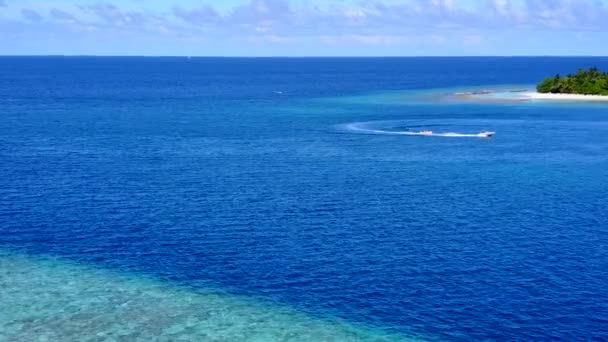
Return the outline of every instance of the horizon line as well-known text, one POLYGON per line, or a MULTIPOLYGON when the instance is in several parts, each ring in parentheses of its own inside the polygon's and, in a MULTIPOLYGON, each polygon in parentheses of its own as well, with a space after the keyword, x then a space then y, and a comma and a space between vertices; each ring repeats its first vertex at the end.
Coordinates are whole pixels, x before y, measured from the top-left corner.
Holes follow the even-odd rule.
POLYGON ((115 55, 75 54, 0 54, 0 58, 13 57, 102 57, 138 58, 241 58, 245 59, 264 58, 292 58, 296 59, 313 58, 548 58, 608 58, 608 55, 367 55, 304 55, 300 56, 280 55, 253 55, 249 56, 243 55, 143 55, 115 55))

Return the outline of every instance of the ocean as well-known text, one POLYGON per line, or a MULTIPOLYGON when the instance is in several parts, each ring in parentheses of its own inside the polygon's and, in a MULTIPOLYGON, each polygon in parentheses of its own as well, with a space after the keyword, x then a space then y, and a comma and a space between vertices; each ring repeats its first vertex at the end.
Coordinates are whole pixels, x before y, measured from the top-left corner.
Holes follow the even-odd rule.
POLYGON ((594 66, 608 71, 606 57, 310 58, 0 57, 0 308, 0 341, 155 340, 256 341, 608 341, 608 104, 598 103, 533 101, 527 102, 443 101, 439 95, 472 89, 532 87, 544 77, 594 66), (398 131, 427 130, 473 134, 484 130, 497 132, 493 138, 394 135, 398 131))

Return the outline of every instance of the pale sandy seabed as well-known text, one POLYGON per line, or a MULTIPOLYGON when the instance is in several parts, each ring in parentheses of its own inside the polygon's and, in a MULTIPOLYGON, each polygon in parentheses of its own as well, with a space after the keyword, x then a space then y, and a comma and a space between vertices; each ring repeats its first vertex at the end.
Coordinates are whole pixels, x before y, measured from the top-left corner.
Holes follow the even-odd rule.
POLYGON ((19 256, 0 251, 0 341, 226 341, 359 341, 364 342, 415 341, 410 338, 339 320, 318 318, 287 308, 264 304, 252 299, 214 292, 182 288, 150 279, 82 266, 68 262, 19 256))

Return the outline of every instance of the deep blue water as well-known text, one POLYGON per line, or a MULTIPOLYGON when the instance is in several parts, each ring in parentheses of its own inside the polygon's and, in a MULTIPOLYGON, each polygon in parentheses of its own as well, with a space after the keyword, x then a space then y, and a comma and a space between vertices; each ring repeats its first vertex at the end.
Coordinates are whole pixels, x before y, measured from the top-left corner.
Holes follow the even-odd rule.
POLYGON ((216 288, 294 307, 316 315, 331 315, 433 339, 471 341, 608 340, 608 104, 563 103, 444 103, 386 100, 395 91, 422 93, 432 89, 505 84, 534 84, 545 76, 591 66, 608 69, 608 58, 514 58, 242 59, 2 57, 0 65, 0 247, 30 254, 57 255, 84 263, 150 275, 187 286, 216 288), (494 139, 459 139, 361 134, 344 129, 346 124, 367 121, 370 126, 415 127, 475 132, 484 129, 498 131, 494 139))

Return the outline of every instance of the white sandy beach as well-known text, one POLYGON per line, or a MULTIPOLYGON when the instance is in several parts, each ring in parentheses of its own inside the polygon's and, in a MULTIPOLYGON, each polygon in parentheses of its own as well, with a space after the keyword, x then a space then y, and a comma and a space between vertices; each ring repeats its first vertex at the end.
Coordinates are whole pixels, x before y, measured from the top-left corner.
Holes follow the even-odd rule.
POLYGON ((608 96, 600 95, 593 95, 571 94, 562 94, 544 93, 532 92, 522 93, 522 97, 528 98, 534 100, 558 100, 581 101, 608 101, 608 96))

